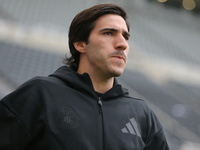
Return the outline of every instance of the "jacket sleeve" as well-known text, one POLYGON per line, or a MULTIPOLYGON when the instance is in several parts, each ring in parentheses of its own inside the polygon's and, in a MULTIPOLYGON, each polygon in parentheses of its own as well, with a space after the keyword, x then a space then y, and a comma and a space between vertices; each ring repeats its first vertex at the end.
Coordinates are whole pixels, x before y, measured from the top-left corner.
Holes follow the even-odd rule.
POLYGON ((38 93, 43 90, 39 89, 40 85, 41 87, 40 81, 36 80, 31 80, 22 85, 14 91, 3 98, 0 102, 0 150, 23 150, 28 149, 35 138, 43 128, 41 128, 42 124, 42 120, 40 123, 38 120, 39 116, 41 115, 41 111, 44 111, 39 107, 43 105, 39 103, 40 101, 39 96, 36 96, 36 92, 39 95, 38 93))
POLYGON ((30 142, 31 138, 27 129, 26 128, 17 116, 15 116, 3 102, 4 101, 0 101, 0 149, 3 150, 24 150, 27 144, 30 142))
POLYGON ((145 148, 143 149, 146 150, 170 150, 167 143, 163 130, 164 129, 160 129, 148 142, 145 148))
POLYGON ((170 150, 168 146, 168 145, 164 132, 163 127, 159 120, 151 108, 149 108, 148 120, 147 127, 148 125, 147 130, 147 137, 145 141, 145 145, 146 145, 144 149, 145 150, 170 150))

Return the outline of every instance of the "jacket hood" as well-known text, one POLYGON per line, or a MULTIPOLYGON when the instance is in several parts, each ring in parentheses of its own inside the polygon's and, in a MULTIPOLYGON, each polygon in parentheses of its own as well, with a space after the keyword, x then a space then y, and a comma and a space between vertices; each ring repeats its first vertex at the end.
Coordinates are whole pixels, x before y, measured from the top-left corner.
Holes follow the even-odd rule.
MULTIPOLYGON (((58 69, 52 74, 49 76, 54 77, 55 77, 59 79, 68 86, 78 91, 82 91, 83 92, 91 95, 96 96, 95 91, 93 87, 93 86, 92 82, 88 73, 80 74, 79 74, 71 68, 67 66, 63 66, 58 69)), ((101 98, 104 99, 108 99, 120 96, 127 94, 128 94, 128 90, 123 88, 122 87, 119 83, 118 85, 117 79, 115 77, 113 88, 112 88, 104 94, 103 94, 101 98)))

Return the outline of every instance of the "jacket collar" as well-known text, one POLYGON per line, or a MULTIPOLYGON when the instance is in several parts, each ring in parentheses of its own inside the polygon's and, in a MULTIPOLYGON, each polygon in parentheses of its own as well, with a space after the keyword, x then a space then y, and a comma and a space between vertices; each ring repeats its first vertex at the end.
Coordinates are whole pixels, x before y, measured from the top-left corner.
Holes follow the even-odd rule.
MULTIPOLYGON (((52 74, 49 76, 53 76, 60 79, 61 80, 70 87, 78 91, 80 91, 88 95, 88 94, 96 97, 96 96, 89 74, 85 73, 83 74, 79 74, 76 72, 71 68, 66 66, 62 66, 52 74)), ((113 88, 112 88, 106 92, 106 93, 101 96, 102 99, 108 99, 120 96, 126 94, 128 94, 128 90, 124 89, 120 84, 119 85, 116 78, 114 78, 114 83, 113 88)))

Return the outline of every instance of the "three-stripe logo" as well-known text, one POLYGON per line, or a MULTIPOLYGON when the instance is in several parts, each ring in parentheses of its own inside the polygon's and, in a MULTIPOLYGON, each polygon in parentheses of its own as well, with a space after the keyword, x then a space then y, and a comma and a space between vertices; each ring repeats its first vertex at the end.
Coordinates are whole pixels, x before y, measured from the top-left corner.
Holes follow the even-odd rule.
POLYGON ((126 123, 126 127, 125 127, 120 130, 124 133, 128 133, 139 136, 140 138, 141 136, 141 134, 138 128, 138 126, 136 121, 133 117, 132 119, 131 117, 130 122, 126 123))

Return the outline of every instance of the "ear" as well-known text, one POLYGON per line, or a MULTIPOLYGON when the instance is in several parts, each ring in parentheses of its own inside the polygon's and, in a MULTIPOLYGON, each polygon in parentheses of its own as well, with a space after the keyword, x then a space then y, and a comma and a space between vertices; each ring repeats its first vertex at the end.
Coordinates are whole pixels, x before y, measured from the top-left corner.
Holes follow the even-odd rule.
POLYGON ((81 53, 86 53, 86 43, 81 41, 77 41, 79 42, 74 42, 73 44, 76 50, 80 52, 81 53))

